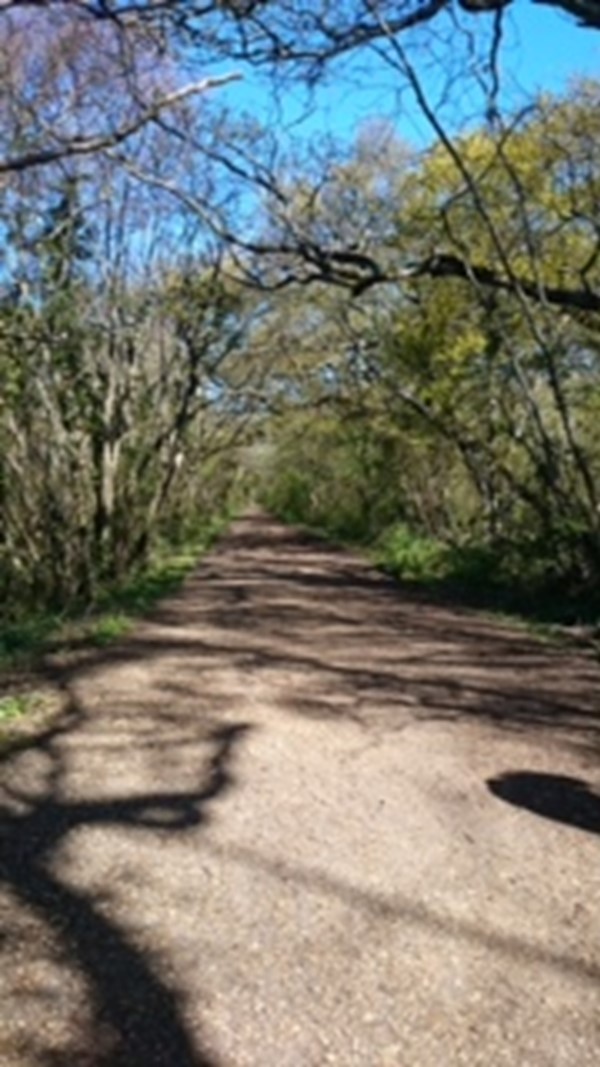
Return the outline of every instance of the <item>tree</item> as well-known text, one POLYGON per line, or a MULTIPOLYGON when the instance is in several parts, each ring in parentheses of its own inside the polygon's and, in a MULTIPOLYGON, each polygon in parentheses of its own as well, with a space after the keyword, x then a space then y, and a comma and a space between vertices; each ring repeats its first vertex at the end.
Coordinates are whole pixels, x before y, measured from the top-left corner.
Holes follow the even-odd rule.
MULTIPOLYGON (((52 122, 42 116, 48 101, 38 95, 24 140, 1 145, 0 174, 41 166, 75 156, 86 156, 122 143, 185 99, 201 95, 238 75, 233 73, 181 85, 164 88, 176 71, 181 51, 200 69, 225 59, 281 70, 296 65, 302 74, 314 80, 328 63, 347 53, 395 41, 416 28, 443 21, 450 48, 457 37, 450 16, 457 6, 471 17, 486 14, 494 23, 489 56, 496 75, 503 13, 513 0, 369 0, 355 0, 333 7, 324 0, 185 0, 175 5, 159 0, 101 0, 48 0, 0 0, 0 31, 5 45, 2 75, 4 111, 10 110, 14 97, 27 101, 27 87, 35 81, 34 66, 53 66, 61 84, 61 93, 54 94, 52 122), (95 82, 97 100, 80 89, 95 82), (63 97, 61 113, 56 115, 56 102, 63 97)), ((598 0, 535 0, 573 15, 583 27, 600 28, 598 0)))
POLYGON ((0 8, 0 33, 3 43, 0 76, 0 174, 16 174, 35 168, 51 166, 63 160, 94 155, 126 143, 163 116, 176 114, 178 107, 238 78, 236 73, 205 77, 182 85, 176 66, 166 51, 163 37, 147 25, 141 5, 135 18, 135 4, 129 13, 111 9, 111 5, 79 3, 75 1, 54 4, 4 3, 0 8))
MULTIPOLYGON (((39 203, 27 227, 9 231, 12 273, 0 310, 0 377, 2 381, 0 482, 3 510, 0 538, 0 586, 7 614, 30 605, 60 607, 93 601, 101 590, 143 565, 163 534, 173 538, 207 520, 206 508, 221 507, 233 481, 232 462, 244 433, 247 413, 232 401, 241 386, 236 360, 253 310, 225 280, 221 267, 222 250, 210 245, 197 218, 185 217, 176 201, 127 177, 118 163, 103 159, 92 168, 59 177, 40 217, 39 203)), ((24 202, 18 216, 24 219, 29 203, 24 202)))
POLYGON ((323 2, 105 3, 67 0, 43 5, 13 2, 0 5, 0 27, 6 39, 0 96, 0 221, 5 249, 0 285, 0 373, 5 388, 0 420, 3 519, 0 579, 6 599, 27 601, 35 587, 49 604, 93 598, 99 588, 143 564, 157 538, 187 525, 199 501, 215 498, 201 472, 225 492, 232 479, 236 446, 254 432, 285 438, 278 420, 291 409, 310 476, 301 478, 309 505, 323 515, 333 501, 365 536, 400 514, 438 536, 515 545, 532 531, 538 545, 552 546, 563 573, 594 574, 598 555, 598 442, 593 429, 597 383, 599 280, 597 85, 582 86, 579 99, 529 101, 521 111, 504 114, 498 77, 502 11, 495 6, 485 23, 460 14, 461 35, 447 3, 418 5, 351 1, 334 9, 323 2), (337 145, 292 147, 255 122, 209 103, 206 90, 234 76, 206 77, 209 61, 265 65, 276 81, 285 70, 311 84, 341 55, 368 48, 397 75, 429 124, 432 142, 421 152, 397 141, 389 127, 371 125, 353 151, 337 145), (458 46, 439 100, 430 99, 419 63, 433 54, 412 49, 435 15, 435 40, 472 49, 469 73, 482 121, 458 130, 446 110, 464 75, 458 46), (322 446, 314 447, 301 436, 312 426, 322 446), (343 468, 347 490, 335 482, 343 468))
MULTIPOLYGON (((597 486, 600 482, 600 455, 593 425, 600 388, 597 317, 587 309, 558 307, 544 297, 548 288, 560 284, 594 294, 598 284, 596 88, 590 85, 564 101, 541 100, 503 138, 484 126, 456 142, 462 164, 473 179, 469 184, 442 145, 426 151, 384 174, 383 156, 376 146, 369 159, 361 145, 354 156, 329 168, 320 188, 311 198, 309 184, 300 179, 297 199, 289 195, 280 224, 310 247, 336 248, 336 235, 361 251, 329 260, 332 271, 340 264, 328 314, 326 356, 315 356, 311 381, 322 383, 313 417, 317 441, 323 429, 330 437, 323 459, 305 468, 300 497, 306 512, 327 526, 343 513, 334 485, 335 466, 345 470, 345 500, 354 511, 352 526, 369 513, 369 494, 390 502, 389 474, 395 472, 397 516, 412 519, 434 536, 486 544, 516 565, 594 582, 600 570, 600 527, 597 486), (436 245, 457 256, 490 262, 495 255, 498 240, 506 265, 505 285, 491 285, 471 270, 434 277, 426 270, 397 271, 393 264, 398 255, 422 262, 436 245), (378 265, 380 285, 363 286, 360 298, 344 304, 344 287, 358 288, 347 273, 372 257, 378 265), (362 467, 356 452, 350 476, 346 458, 354 440, 361 442, 361 456, 386 455, 379 475, 373 461, 362 467), (516 280, 527 270, 536 281, 536 292, 530 295, 516 280), (346 189, 353 191, 353 212, 344 212, 346 189)), ((310 310, 296 298, 296 317, 316 323, 315 310, 326 305, 311 291, 310 310)), ((330 280, 315 254, 303 276, 330 280)), ((285 498, 284 465, 278 468, 282 490, 285 498)), ((304 438, 299 438, 298 457, 305 455, 304 438)), ((295 320, 285 311, 287 332, 295 320)), ((304 413, 304 437, 312 416, 304 413)), ((281 265, 283 287, 289 276, 281 265)), ((399 159, 397 148, 387 158, 399 159)))

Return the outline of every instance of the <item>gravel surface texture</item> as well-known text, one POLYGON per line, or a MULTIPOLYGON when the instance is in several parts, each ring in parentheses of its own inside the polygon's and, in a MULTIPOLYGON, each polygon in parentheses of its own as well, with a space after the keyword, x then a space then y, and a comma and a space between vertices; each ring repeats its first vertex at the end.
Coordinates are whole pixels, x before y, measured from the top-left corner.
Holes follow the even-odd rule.
POLYGON ((597 1067, 600 1061, 600 666, 590 653, 565 650, 477 614, 420 601, 372 570, 365 562, 257 515, 240 521, 181 590, 121 643, 103 651, 83 651, 53 665, 65 708, 39 735, 2 758, 0 1061, 3 1067, 452 1067, 597 1067))

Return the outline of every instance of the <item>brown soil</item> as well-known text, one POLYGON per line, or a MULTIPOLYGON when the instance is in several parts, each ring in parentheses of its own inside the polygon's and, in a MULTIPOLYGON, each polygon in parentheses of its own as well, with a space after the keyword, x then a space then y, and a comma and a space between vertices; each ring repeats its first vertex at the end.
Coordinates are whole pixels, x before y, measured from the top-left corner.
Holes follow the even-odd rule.
POLYGON ((1 910, 0 1061, 8 1067, 281 1067, 437 1067, 449 1065, 595 1067, 600 1061, 600 797, 597 791, 600 744, 600 668, 591 655, 565 651, 472 613, 418 602, 355 558, 257 516, 240 521, 184 588, 126 641, 59 667, 66 708, 44 731, 1 759, 4 782, 1 910))

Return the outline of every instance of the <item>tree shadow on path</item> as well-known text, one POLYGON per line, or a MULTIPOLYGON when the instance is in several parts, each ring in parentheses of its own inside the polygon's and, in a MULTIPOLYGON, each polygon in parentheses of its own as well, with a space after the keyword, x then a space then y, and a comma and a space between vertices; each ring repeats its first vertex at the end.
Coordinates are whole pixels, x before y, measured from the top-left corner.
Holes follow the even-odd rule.
POLYGON ((24 788, 6 787, 7 804, 0 806, 0 877, 30 916, 40 921, 59 947, 54 963, 74 969, 84 980, 91 1019, 81 1034, 71 1035, 67 1047, 49 1047, 41 1031, 27 1034, 27 1061, 48 1067, 216 1067, 216 1060, 200 1049, 185 1028, 180 993, 159 974, 146 953, 132 943, 124 927, 105 914, 94 896, 65 883, 56 872, 56 854, 72 831, 94 826, 112 826, 171 835, 189 830, 207 821, 206 805, 233 784, 229 766, 233 750, 248 728, 245 724, 213 725, 201 736, 210 753, 208 764, 200 771, 202 782, 194 792, 161 791, 138 796, 121 796, 71 801, 63 797, 65 758, 59 744, 87 718, 73 701, 59 724, 31 743, 29 750, 51 759, 44 791, 33 796, 24 788))

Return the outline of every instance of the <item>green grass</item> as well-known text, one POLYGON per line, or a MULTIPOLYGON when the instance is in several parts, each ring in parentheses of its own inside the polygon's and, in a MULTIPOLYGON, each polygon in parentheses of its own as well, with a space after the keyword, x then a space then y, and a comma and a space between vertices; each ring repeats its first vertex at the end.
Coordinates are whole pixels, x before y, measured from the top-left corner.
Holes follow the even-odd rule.
POLYGON ((132 628, 135 618, 147 614, 160 599, 176 591, 225 526, 225 520, 204 529, 194 538, 176 547, 165 544, 159 548, 149 566, 122 584, 103 591, 94 604, 79 612, 31 614, 15 622, 0 626, 0 671, 31 664, 49 652, 57 652, 83 646, 103 647, 127 634, 132 628))
POLYGON ((26 715, 35 706, 36 700, 35 694, 30 694, 24 695, 6 695, 0 699, 0 728, 10 724, 26 715))
POLYGON ((436 598, 491 612, 509 621, 519 623, 542 634, 550 635, 558 628, 580 625, 593 629, 600 627, 600 590, 570 587, 564 582, 552 581, 539 567, 531 566, 513 550, 512 554, 496 551, 485 545, 452 546, 414 533, 403 523, 386 531, 375 544, 372 555, 377 566, 394 577, 436 598))
POLYGON ((511 553, 503 553, 481 544, 450 545, 415 531, 406 523, 396 523, 386 529, 370 544, 346 531, 342 533, 309 523, 299 523, 311 534, 337 544, 351 546, 365 552, 377 567, 402 583, 407 590, 441 603, 465 606, 491 614, 497 618, 545 637, 564 638, 573 627, 583 627, 589 640, 600 642, 600 588, 584 589, 550 580, 543 569, 545 561, 534 555, 528 560, 514 546, 511 553))
POLYGON ((160 552, 150 566, 122 586, 107 591, 98 601, 98 608, 102 611, 120 611, 127 615, 139 616, 146 613, 161 598, 174 592, 179 588, 187 575, 194 567, 211 542, 201 539, 174 550, 166 548, 160 552))
POLYGON ((406 524, 401 523, 388 528, 376 542, 373 551, 375 562, 384 569, 403 579, 419 581, 434 581, 442 578, 447 567, 447 550, 445 545, 433 539, 414 534, 406 524))
POLYGON ((52 635, 59 629, 63 621, 61 616, 55 613, 42 613, 29 615, 17 621, 0 626, 0 667, 9 666, 23 656, 43 648, 52 635))
POLYGON ((102 647, 109 644, 128 633, 131 629, 132 625, 132 620, 126 616, 121 614, 107 614, 101 616, 91 624, 89 636, 91 643, 99 647, 102 647))

